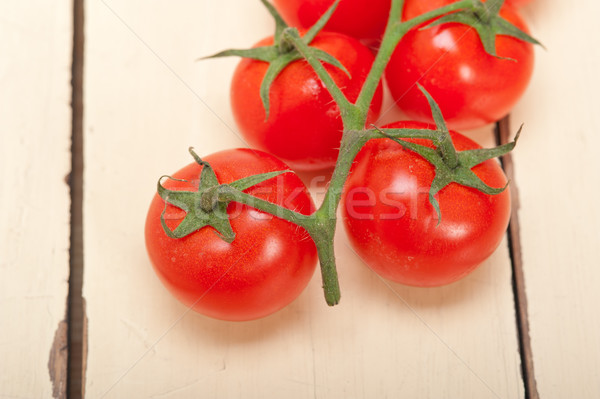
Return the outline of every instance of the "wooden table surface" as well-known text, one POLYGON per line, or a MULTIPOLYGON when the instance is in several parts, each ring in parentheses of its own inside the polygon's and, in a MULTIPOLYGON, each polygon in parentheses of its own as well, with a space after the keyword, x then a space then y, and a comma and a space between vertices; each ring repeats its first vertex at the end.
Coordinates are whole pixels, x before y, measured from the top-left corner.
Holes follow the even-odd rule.
MULTIPOLYGON (((440 289, 416 289, 388 283, 369 271, 351 250, 342 228, 335 237, 343 299, 338 307, 328 308, 322 298, 319 273, 293 305, 267 318, 247 323, 220 322, 191 312, 168 294, 153 272, 144 249, 143 222, 158 176, 173 172, 190 161, 186 148, 193 145, 201 155, 243 145, 229 109, 229 80, 237 59, 196 62, 197 58, 231 47, 247 47, 272 32, 273 24, 258 0, 200 1, 30 0, 4 3, 0 19, 0 206, 3 215, 0 227, 0 398, 63 398, 119 398, 600 398, 600 211, 599 202, 600 99, 600 38, 595 24, 600 7, 595 1, 535 0, 522 11, 533 33, 546 47, 536 49, 536 65, 531 85, 506 122, 512 134, 524 122, 523 137, 506 165, 518 195, 510 234, 493 256, 467 279, 440 289)), ((494 144, 494 125, 467 133, 484 145, 494 144)), ((324 190, 317 177, 304 176, 317 200, 324 190)), ((383 121, 396 118, 393 110, 383 116, 383 121)))

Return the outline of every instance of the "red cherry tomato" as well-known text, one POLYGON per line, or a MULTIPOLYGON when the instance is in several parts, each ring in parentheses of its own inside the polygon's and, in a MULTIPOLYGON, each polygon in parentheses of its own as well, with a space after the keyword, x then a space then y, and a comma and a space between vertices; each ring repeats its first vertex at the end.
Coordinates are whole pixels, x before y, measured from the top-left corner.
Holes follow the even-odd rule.
MULTIPOLYGON (((332 167, 336 161, 343 128, 339 109, 329 93, 309 64, 303 60, 296 61, 288 65, 276 78, 270 87, 270 106, 269 117, 265 122, 265 112, 260 97, 259 90, 267 69, 267 63, 250 59, 243 59, 236 68, 231 84, 231 101, 234 117, 241 132, 250 145, 273 154, 297 170, 316 170, 332 167)), ((339 60, 351 74, 351 79, 339 68, 326 64, 325 67, 350 101, 355 101, 370 69, 373 59, 371 52, 357 40, 341 34, 323 32, 316 36, 310 45, 327 52, 339 60)), ((369 118, 369 123, 378 117, 382 100, 381 86, 374 97, 369 118)), ((259 42, 256 46, 272 44, 272 37, 259 42)))
POLYGON ((522 7, 532 2, 530 1, 532 0, 506 0, 505 4, 509 5, 516 8, 522 7))
MULTIPOLYGON (((391 4, 391 0, 375 0, 371 1, 357 0, 341 0, 325 27, 326 30, 343 33, 358 39, 376 39, 381 36, 385 28, 391 4)), ((306 29, 312 26, 326 11, 334 2, 334 0, 274 0, 275 6, 289 25, 306 29)))
MULTIPOLYGON (((477 128, 496 121, 507 115, 523 94, 532 75, 534 55, 532 45, 512 37, 502 35, 496 38, 497 55, 513 60, 496 58, 486 53, 476 32, 465 24, 449 23, 422 30, 413 29, 401 40, 390 60, 385 75, 392 97, 400 109, 411 119, 432 122, 430 110, 427 102, 415 84, 420 83, 432 96, 438 104, 449 128, 461 130, 477 128)), ((452 1, 421 2, 409 0, 404 11, 404 18, 410 18, 452 1)), ((522 30, 527 31, 525 24, 518 14, 510 7, 504 7, 500 14, 522 30)))
MULTIPOLYGON (((455 2, 455 0, 405 0, 403 11, 403 20, 410 19, 422 14, 455 2)), ((531 0, 506 0, 502 8, 512 7, 513 9, 522 6, 531 2, 531 0)), ((488 0, 480 0, 485 3, 488 0)))
MULTIPOLYGON (((510 215, 510 199, 508 189, 497 195, 487 195, 475 189, 452 183, 437 193, 441 214, 439 226, 437 214, 427 197, 434 175, 434 167, 420 156, 388 138, 369 141, 358 155, 344 190, 342 211, 345 225, 352 246, 369 267, 384 278, 407 285, 427 287, 445 285, 461 279, 473 270, 494 252, 503 238, 510 215)), ((491 187, 504 187, 507 181, 497 161, 490 160, 472 168, 473 172, 491 187)), ((480 148, 475 142, 456 132, 450 132, 457 150, 480 148)), ((427 124, 416 122, 398 122, 385 127, 427 128, 427 124)), ((409 140, 415 142, 433 147, 428 140, 409 140)))
MULTIPOLYGON (((183 238, 178 239, 168 238, 161 225, 160 217, 163 210, 168 225, 173 230, 186 215, 182 210, 164 202, 157 194, 151 203, 147 217, 145 231, 147 251, 157 274, 169 291, 185 305, 200 313, 219 319, 239 321, 264 317, 291 303, 306 287, 313 274, 316 264, 316 247, 306 231, 286 221, 232 201, 228 208, 228 212, 236 237, 232 243, 225 242, 212 227, 205 227, 183 238)), ((247 149, 235 149, 215 153, 203 159, 212 166, 220 183, 227 183, 255 174, 288 169, 286 165, 269 154, 247 149)), ((286 173, 249 188, 245 192, 306 214, 314 212, 314 204, 303 182, 294 173, 286 173)), ((188 181, 165 180, 163 185, 171 190, 197 190, 201 166, 194 162, 175 173, 172 177, 188 181)))

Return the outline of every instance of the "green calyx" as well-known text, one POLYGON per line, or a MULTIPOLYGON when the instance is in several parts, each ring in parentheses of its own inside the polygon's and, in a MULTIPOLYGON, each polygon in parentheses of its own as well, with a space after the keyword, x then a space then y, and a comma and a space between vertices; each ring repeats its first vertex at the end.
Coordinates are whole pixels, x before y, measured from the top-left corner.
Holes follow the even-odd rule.
MULTIPOLYGON (((260 87, 260 96, 265 112, 265 121, 269 116, 270 104, 269 95, 271 86, 275 79, 283 70, 287 66, 291 63, 298 60, 304 59, 307 55, 299 52, 294 44, 286 38, 290 35, 285 32, 290 32, 295 35, 299 35, 297 29, 288 26, 272 4, 265 0, 260 0, 274 18, 276 26, 274 37, 274 44, 270 46, 264 46, 248 49, 232 49, 226 50, 205 58, 213 58, 231 56, 238 56, 257 60, 267 62, 269 66, 260 87)), ((340 69, 349 76, 348 71, 336 58, 324 51, 313 47, 309 47, 311 42, 327 22, 335 10, 340 0, 336 0, 334 3, 318 21, 302 36, 301 40, 308 48, 311 56, 321 61, 334 66, 340 69)))
POLYGON ((381 131, 384 135, 400 144, 405 148, 420 155, 433 165, 435 173, 429 192, 429 200, 438 215, 438 225, 442 218, 440 207, 435 195, 445 187, 452 183, 456 183, 476 189, 488 195, 495 195, 504 191, 508 185, 496 188, 488 185, 484 182, 472 171, 473 167, 486 161, 509 153, 515 146, 521 131, 521 127, 512 142, 493 148, 487 148, 457 151, 454 146, 450 135, 438 106, 430 95, 420 84, 419 88, 427 98, 429 103, 436 126, 437 137, 432 140, 436 149, 391 136, 381 131))
POLYGON ((162 176, 157 183, 157 191, 159 195, 165 202, 165 208, 161 214, 161 224, 166 234, 171 238, 182 238, 204 227, 209 226, 213 227, 224 241, 231 243, 235 237, 227 212, 227 206, 235 197, 234 193, 240 193, 244 190, 284 173, 292 172, 288 170, 278 171, 255 175, 237 180, 229 184, 220 184, 212 167, 204 161, 190 147, 189 151, 199 165, 203 166, 197 191, 185 191, 169 190, 162 185, 162 181, 165 177, 170 179, 182 181, 168 176, 162 176), (167 204, 173 205, 185 211, 186 215, 175 229, 168 228, 165 218, 167 204))
POLYGON ((510 36, 520 40, 534 44, 541 45, 540 42, 499 15, 500 10, 505 0, 490 0, 484 3, 479 0, 474 0, 472 8, 470 8, 451 13, 435 20, 421 29, 426 29, 446 23, 458 23, 467 25, 475 29, 479 36, 486 53, 498 58, 505 58, 497 56, 496 49, 496 35, 503 35, 510 36))

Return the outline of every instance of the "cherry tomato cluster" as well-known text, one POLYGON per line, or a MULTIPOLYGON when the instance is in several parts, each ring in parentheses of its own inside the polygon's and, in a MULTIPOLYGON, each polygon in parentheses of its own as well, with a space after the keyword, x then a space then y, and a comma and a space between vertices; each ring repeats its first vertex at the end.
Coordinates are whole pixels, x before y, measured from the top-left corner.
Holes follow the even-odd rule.
MULTIPOLYGON (((389 62, 385 77, 394 102, 411 120, 433 122, 428 104, 415 84, 419 83, 435 98, 450 128, 461 130, 478 128, 501 119, 513 108, 527 87, 533 68, 533 44, 508 36, 498 36, 496 43, 498 58, 486 53, 477 33, 472 27, 463 24, 451 23, 425 29, 414 29, 401 40, 389 62)), ((367 43, 376 43, 383 31, 390 7, 390 0, 342 0, 325 28, 363 40, 367 43)), ((275 0, 276 5, 291 24, 308 28, 332 4, 333 0, 275 0)), ((456 0, 405 0, 403 19, 410 19, 444 5, 449 4, 456 0)), ((523 31, 529 31, 515 7, 523 6, 529 0, 507 0, 500 15, 523 31)))
MULTIPOLYGON (((504 235, 510 214, 510 198, 505 175, 497 162, 481 155, 480 146, 453 129, 471 129, 497 121, 510 111, 527 86, 533 67, 533 44, 513 35, 499 34, 486 44, 473 27, 453 20, 425 21, 404 34, 390 56, 384 74, 391 97, 410 120, 373 128, 381 112, 383 85, 379 81, 366 108, 363 127, 373 135, 359 144, 346 163, 343 140, 348 136, 339 103, 306 54, 287 51, 279 28, 285 24, 298 27, 300 35, 348 102, 355 104, 368 79, 378 46, 385 29, 392 0, 340 0, 337 8, 330 8, 334 0, 275 0, 265 3, 278 22, 276 34, 257 43, 252 50, 228 50, 217 56, 238 55, 244 57, 235 70, 231 85, 231 107, 239 129, 253 149, 228 150, 201 158, 191 151, 196 161, 158 183, 158 192, 150 205, 145 230, 147 249, 155 271, 168 289, 182 302, 200 313, 220 319, 241 321, 264 317, 288 305, 304 290, 314 272, 318 257, 323 267, 331 255, 336 213, 328 215, 333 225, 320 216, 303 182, 291 170, 319 170, 346 167, 337 200, 351 245, 369 267, 384 278, 403 284, 425 287, 446 285, 466 276, 494 252, 504 235), (434 136, 400 139, 391 135, 396 132, 446 132, 448 144, 434 136), (325 29, 312 31, 322 21, 325 29)), ((401 18, 404 22, 454 2, 450 0, 405 0, 401 18)), ((503 30, 528 32, 516 8, 526 1, 509 0, 498 12, 503 30)))

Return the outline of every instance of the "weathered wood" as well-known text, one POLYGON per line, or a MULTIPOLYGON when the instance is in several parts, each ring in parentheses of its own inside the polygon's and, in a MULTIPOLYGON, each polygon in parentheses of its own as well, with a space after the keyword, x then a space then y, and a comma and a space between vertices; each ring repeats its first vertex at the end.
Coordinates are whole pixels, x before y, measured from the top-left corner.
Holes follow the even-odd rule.
POLYGON ((70 1, 29 1, 4 4, 0 21, 0 86, 0 208, 3 213, 0 225, 0 372, 0 397, 21 398, 65 398, 67 378, 67 326, 66 322, 69 269, 69 189, 67 180, 70 167, 71 107, 71 92, 72 9, 70 1))
POLYGON ((83 101, 84 21, 83 0, 73 0, 73 30, 72 103, 73 112, 72 121, 72 160, 71 183, 71 232, 69 298, 69 326, 68 395, 69 399, 80 399, 85 397, 84 387, 86 364, 86 326, 85 303, 82 297, 83 269, 83 173, 84 166, 83 153, 83 101))
POLYGON ((516 181, 520 191, 520 205, 519 216, 523 270, 528 304, 529 328, 537 388, 541 398, 600 398, 600 379, 597 372, 600 367, 600 319, 598 315, 600 272, 598 259, 600 238, 600 210, 598 206, 600 161, 596 151, 600 146, 600 124, 598 120, 600 79, 597 72, 600 67, 600 38, 595 27, 599 6, 597 2, 586 0, 576 4, 556 1, 549 2, 537 1, 525 10, 533 33, 544 43, 546 50, 538 49, 533 81, 525 96, 511 116, 513 131, 523 122, 525 127, 519 144, 513 155, 516 181))

